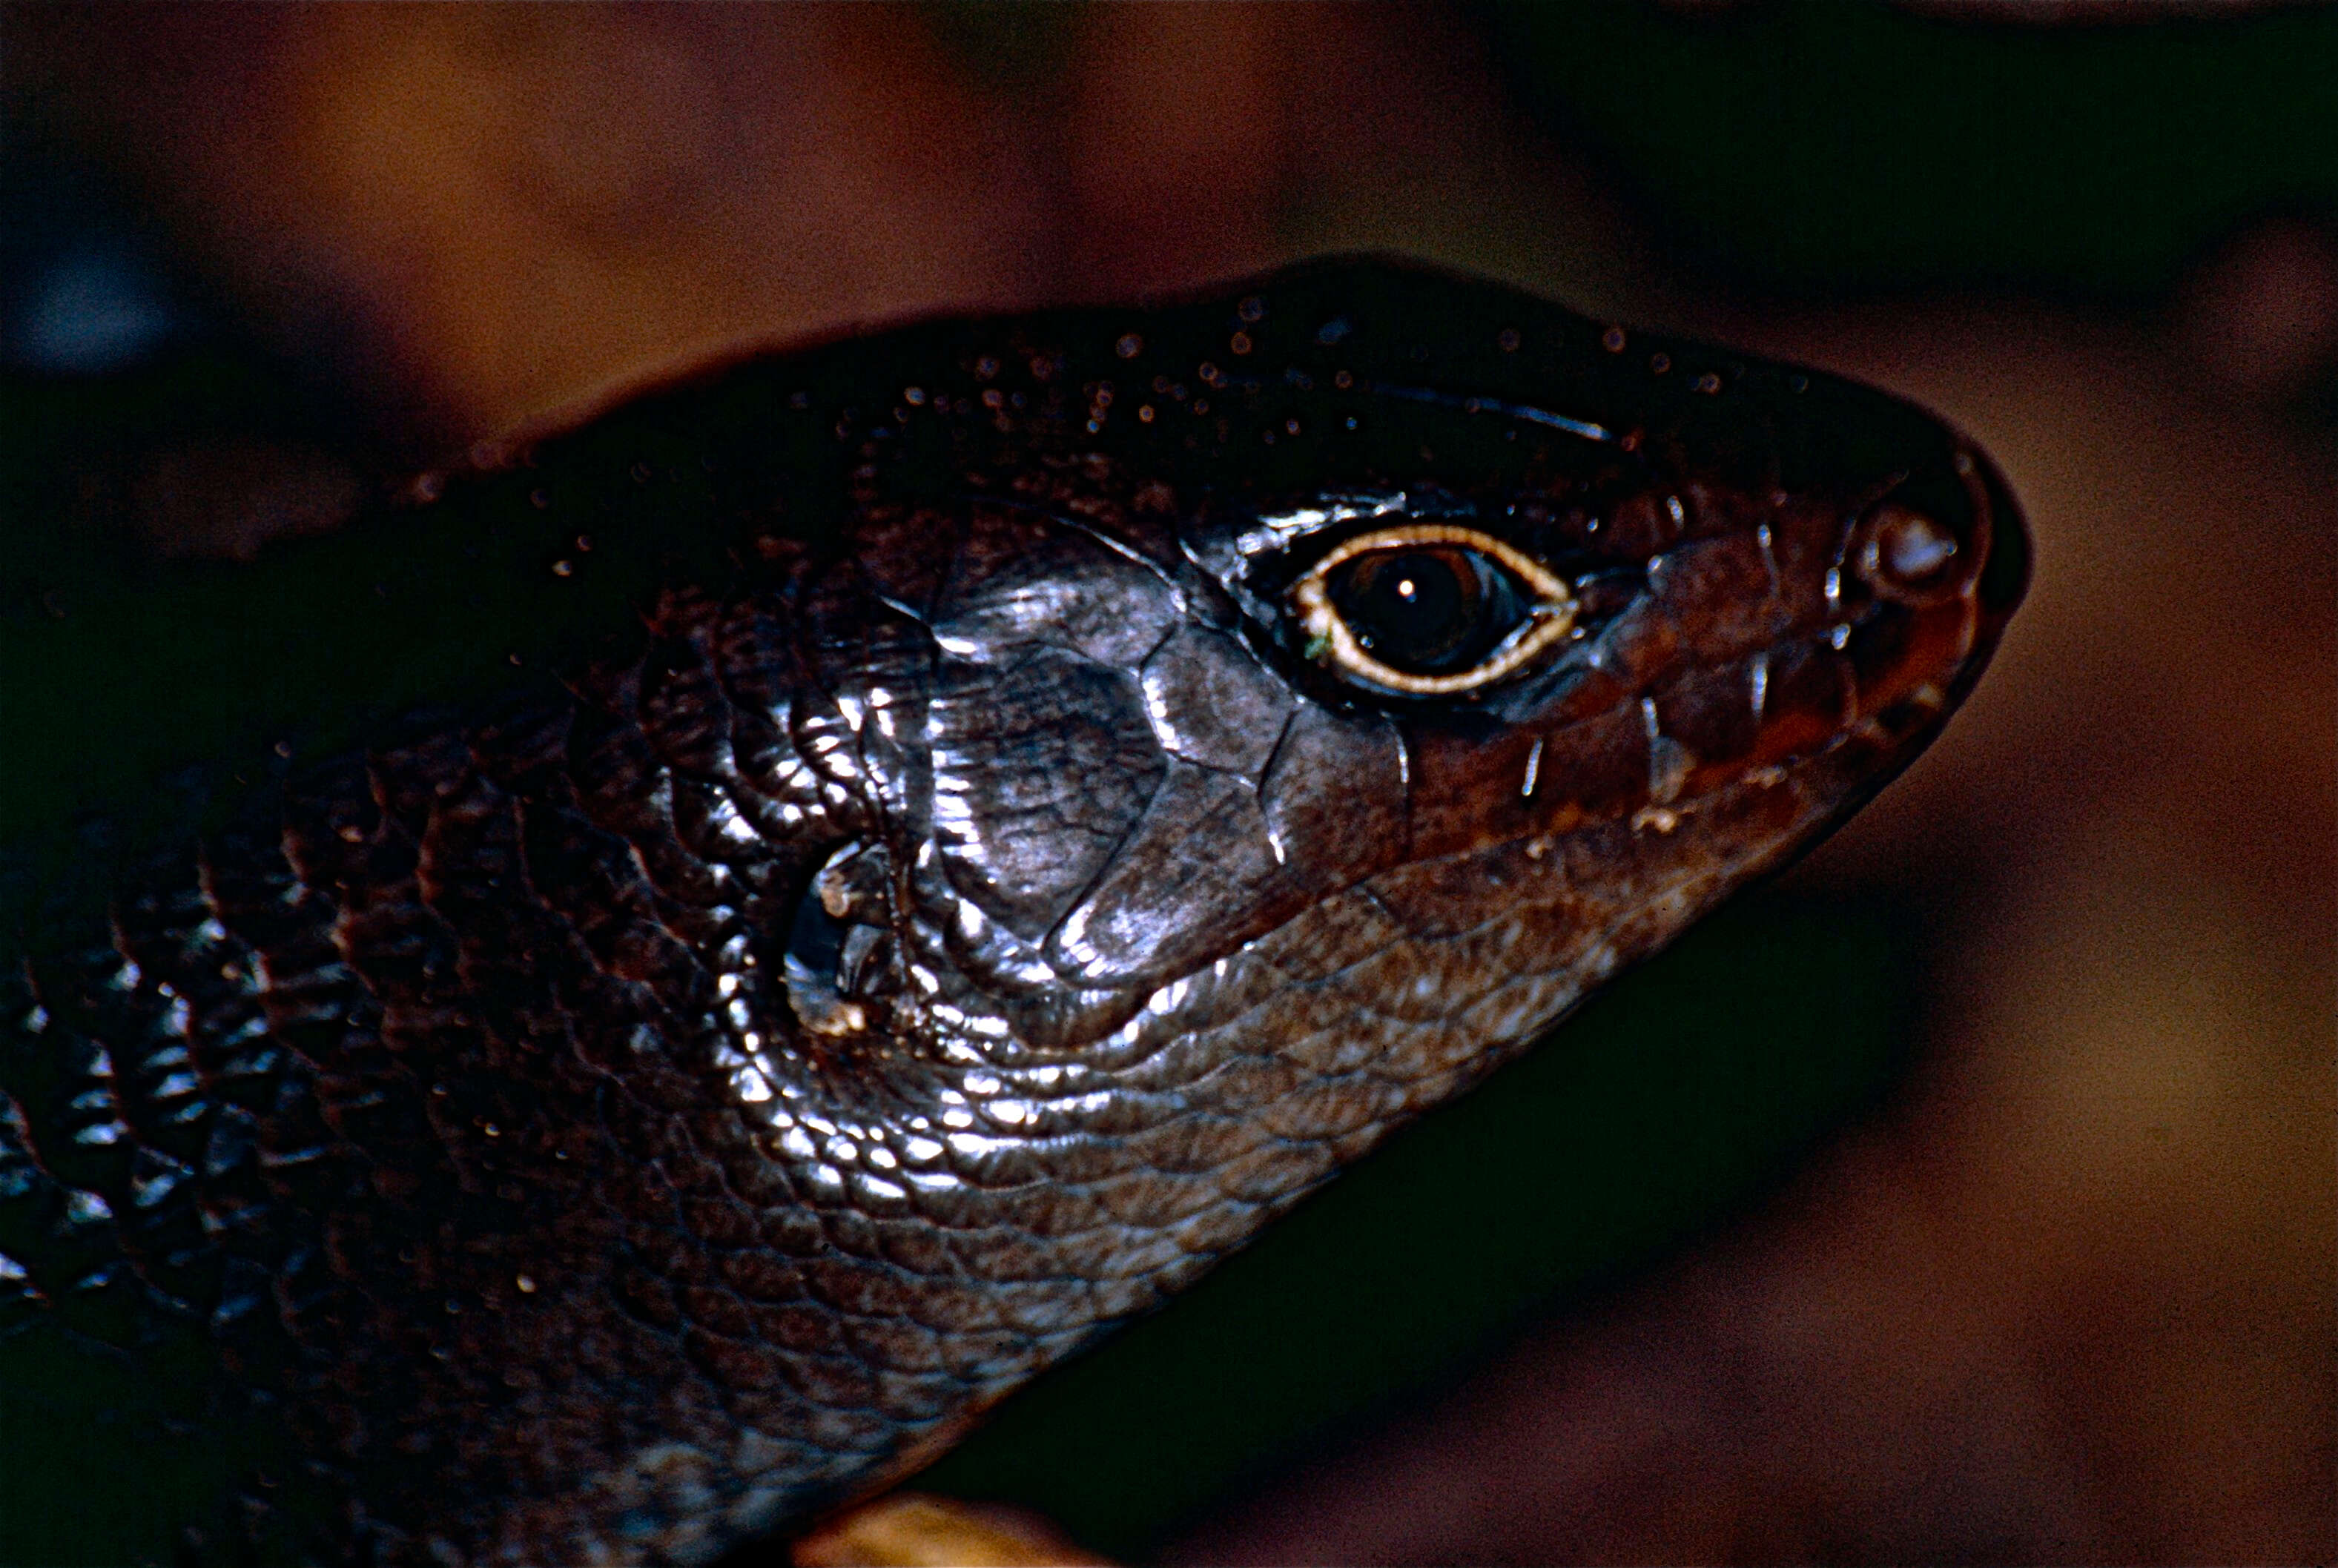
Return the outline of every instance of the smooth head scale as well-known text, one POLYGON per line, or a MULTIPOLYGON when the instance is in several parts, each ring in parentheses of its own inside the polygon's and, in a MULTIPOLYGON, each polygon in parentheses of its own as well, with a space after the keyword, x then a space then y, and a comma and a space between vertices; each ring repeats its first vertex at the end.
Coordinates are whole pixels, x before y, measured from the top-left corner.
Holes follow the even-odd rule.
POLYGON ((36 933, 0 1024, 0 1332, 93 1336, 186 1379, 148 1414, 242 1432, 221 1472, 237 1504, 190 1519, 201 1555, 233 1540, 402 1560, 698 1561, 899 1474, 1038 1369, 1175 1290, 1390 1132, 1512 1056, 1599 983, 1823 835, 1920 750, 1978 676, 2022 589, 2027 551, 2011 498, 1979 453, 1911 406, 1829 377, 1614 329, 1499 288, 1378 264, 1316 264, 1203 303, 934 325, 732 368, 540 440, 388 527, 456 529, 556 596, 614 584, 649 608, 556 664, 299 769, 115 887, 110 925, 36 933))

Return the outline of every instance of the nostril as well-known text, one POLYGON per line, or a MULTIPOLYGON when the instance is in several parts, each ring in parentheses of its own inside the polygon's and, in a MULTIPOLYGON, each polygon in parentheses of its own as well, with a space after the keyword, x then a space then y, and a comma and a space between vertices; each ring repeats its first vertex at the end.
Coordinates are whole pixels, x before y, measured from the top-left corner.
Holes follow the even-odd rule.
POLYGON ((1886 504, 1869 515, 1864 526, 1865 542, 1855 556, 1859 570, 1873 590, 1884 598, 1909 602, 1928 602, 1945 593, 1953 593, 1965 576, 1964 547, 1950 529, 1928 514, 1897 504, 1886 504))
POLYGON ((1945 569, 1958 551, 1957 541, 1941 526, 1928 516, 1895 508, 1879 520, 1877 537, 1880 567, 1886 573, 1906 583, 1928 581, 1945 569))

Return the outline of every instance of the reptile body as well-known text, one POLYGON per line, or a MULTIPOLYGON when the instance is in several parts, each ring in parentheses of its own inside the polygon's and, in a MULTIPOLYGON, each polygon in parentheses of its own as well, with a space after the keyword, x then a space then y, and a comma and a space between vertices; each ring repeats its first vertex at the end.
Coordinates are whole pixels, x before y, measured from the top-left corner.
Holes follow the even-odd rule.
POLYGON ((433 713, 409 714, 211 808, 211 826, 107 870, 104 914, 33 921, 0 987, 0 1336, 101 1346, 130 1371, 134 1420, 221 1446, 225 1496, 183 1520, 192 1556, 467 1562, 700 1562, 904 1474, 1020 1382, 1183 1287, 1395 1128, 1483 1077, 1606 978, 1839 823, 1927 744, 1978 675, 2023 586, 2019 515, 1983 457, 1917 409, 1832 378, 1616 329, 1501 289, 1372 263, 1309 266, 1203 304, 938 324, 727 368, 526 444, 377 526, 472 530, 559 593, 614 585, 643 609, 433 713))

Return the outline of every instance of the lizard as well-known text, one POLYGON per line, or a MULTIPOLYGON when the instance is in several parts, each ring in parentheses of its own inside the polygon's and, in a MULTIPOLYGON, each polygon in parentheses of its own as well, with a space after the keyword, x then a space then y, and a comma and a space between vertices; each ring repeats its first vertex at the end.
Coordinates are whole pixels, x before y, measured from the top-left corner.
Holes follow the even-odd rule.
POLYGON ((197 1561, 706 1563, 909 1475, 1024 1381, 1172 1296, 1394 1131, 1522 1052, 1605 981, 1823 838, 1927 746, 1980 675, 2027 583, 2020 510, 1985 453, 1922 409, 1838 377, 1589 318, 1498 285, 1382 260, 1330 260, 1186 301, 931 321, 720 365, 483 452, 365 521, 446 566, 326 604, 310 662, 345 622, 447 692, 320 730, 201 790, 198 825, 67 854, 19 905, 0 993, 0 1424, 37 1417, 9 1374, 73 1347, 113 1368, 108 1418, 206 1453, 211 1484, 180 1509, 170 1550, 197 1561), (549 653, 496 655, 494 614, 515 595, 566 617, 549 653))

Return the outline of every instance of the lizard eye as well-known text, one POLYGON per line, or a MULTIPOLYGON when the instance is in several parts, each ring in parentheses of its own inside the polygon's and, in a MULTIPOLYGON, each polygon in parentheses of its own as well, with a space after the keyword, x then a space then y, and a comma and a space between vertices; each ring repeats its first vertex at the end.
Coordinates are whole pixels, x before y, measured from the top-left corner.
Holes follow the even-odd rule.
POLYGON ((1576 603, 1566 583, 1530 557, 1483 532, 1454 525, 1419 524, 1378 530, 1350 539, 1326 555, 1292 586, 1291 600, 1307 642, 1307 654, 1357 684, 1409 695, 1441 695, 1465 691, 1508 677, 1566 636, 1574 620, 1576 603))

